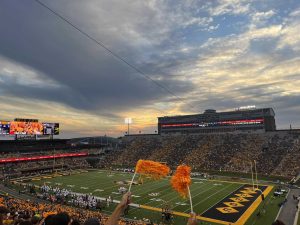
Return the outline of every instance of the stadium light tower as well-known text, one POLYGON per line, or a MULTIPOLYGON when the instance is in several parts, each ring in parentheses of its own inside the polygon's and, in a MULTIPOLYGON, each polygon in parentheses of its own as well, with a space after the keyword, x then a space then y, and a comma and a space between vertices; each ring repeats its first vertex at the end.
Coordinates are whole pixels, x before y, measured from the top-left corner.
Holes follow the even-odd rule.
POLYGON ((132 118, 125 118, 125 124, 129 125, 127 127, 127 133, 129 136, 129 127, 132 122, 132 118))

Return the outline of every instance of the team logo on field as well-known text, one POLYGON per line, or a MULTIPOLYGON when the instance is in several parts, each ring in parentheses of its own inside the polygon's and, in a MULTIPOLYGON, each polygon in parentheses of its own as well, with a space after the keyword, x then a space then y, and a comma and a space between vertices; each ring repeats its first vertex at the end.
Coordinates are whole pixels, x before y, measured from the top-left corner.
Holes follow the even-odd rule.
POLYGON ((247 194, 246 194, 235 194, 236 196, 244 198, 250 198, 254 196, 247 194))
POLYGON ((242 207, 245 205, 240 204, 242 203, 236 202, 224 202, 222 203, 230 207, 242 207))
POLYGON ((251 188, 244 188, 244 190, 239 191, 246 194, 256 194, 256 191, 251 188))
POLYGON ((239 192, 246 194, 254 194, 257 192, 250 190, 242 190, 239 192))
POLYGON ((231 207, 219 207, 221 208, 216 208, 217 210, 225 214, 233 213, 237 213, 239 211, 231 207))
MULTIPOLYGON (((253 213, 257 206, 253 203, 258 199, 262 201, 259 197, 260 197, 260 192, 264 192, 269 186, 259 186, 260 189, 254 189, 249 185, 245 184, 230 194, 222 200, 206 211, 200 215, 206 218, 210 218, 224 222, 223 224, 234 224, 238 222, 240 224, 244 224, 248 217, 253 213), (248 211, 247 218, 241 218, 248 211), (240 223, 239 218, 242 222, 240 223)), ((268 190, 268 194, 269 192, 271 190, 268 190)))
POLYGON ((242 197, 235 197, 233 198, 229 198, 232 200, 236 202, 246 202, 250 201, 242 197))

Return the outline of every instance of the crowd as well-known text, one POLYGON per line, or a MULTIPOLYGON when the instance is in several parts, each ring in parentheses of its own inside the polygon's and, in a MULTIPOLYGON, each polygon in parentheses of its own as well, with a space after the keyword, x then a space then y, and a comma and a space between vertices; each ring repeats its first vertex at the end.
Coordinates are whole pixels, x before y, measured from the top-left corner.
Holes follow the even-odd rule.
POLYGON ((49 185, 45 184, 40 187, 40 191, 41 193, 39 196, 44 199, 49 200, 52 202, 56 202, 64 204, 72 205, 80 208, 89 209, 99 209, 101 210, 103 206, 103 202, 102 202, 94 196, 93 195, 83 194, 73 193, 69 190, 65 188, 53 187, 49 185))
MULTIPOLYGON (((254 133, 226 134, 190 135, 164 136, 154 135, 150 136, 142 135, 127 140, 125 136, 119 146, 115 149, 103 155, 95 157, 103 159, 98 163, 98 167, 110 167, 114 165, 128 166, 128 168, 132 168, 139 159, 147 159, 165 162, 172 167, 182 163, 188 164, 195 170, 209 170, 239 172, 250 172, 250 162, 254 160, 257 162, 257 169, 259 174, 283 176, 291 178, 298 175, 300 171, 300 134, 291 133, 287 132, 271 132, 263 134, 254 133)), ((54 160, 46 160, 5 164, 0 164, 0 177, 7 175, 14 177, 25 175, 34 175, 41 172, 48 172, 54 169, 80 169, 92 167, 84 158, 65 158, 54 160)), ((48 152, 26 153, 27 156, 49 154, 49 150, 48 152)), ((16 153, 7 153, 6 157, 21 156, 16 153)))
MULTIPOLYGON (((20 222, 23 220, 29 219, 31 220, 35 218, 40 222, 44 218, 50 215, 54 215, 59 213, 66 212, 73 220, 78 222, 78 223, 82 224, 89 218, 98 218, 102 225, 109 219, 98 211, 94 211, 74 208, 73 207, 65 206, 58 204, 49 204, 32 202, 18 199, 14 198, 9 198, 5 199, 0 197, 0 203, 8 209, 7 212, 11 214, 5 219, 12 222, 7 224, 15 224, 16 220, 20 220, 20 222)), ((118 223, 121 224, 127 224, 125 223, 118 223)))
MULTIPOLYGON (((130 193, 125 193, 121 201, 117 206, 111 216, 107 216, 97 211, 88 210, 71 207, 59 204, 53 204, 33 202, 27 200, 23 200, 15 198, 5 197, 0 197, 0 225, 6 224, 7 225, 81 225, 79 224, 88 225, 140 225, 153 224, 152 222, 148 222, 132 220, 121 218, 130 201, 131 197, 130 193)), ((196 220, 195 215, 192 215, 188 222, 188 225, 196 225, 196 220)))
MULTIPOLYGON (((110 167, 116 165, 131 169, 139 159, 147 159, 164 162, 173 167, 183 163, 190 165, 194 171, 209 170, 225 171, 250 172, 250 162, 256 161, 258 173, 268 175, 276 175, 288 177, 298 176, 300 169, 300 134, 292 134, 288 132, 272 132, 274 133, 256 134, 252 133, 238 134, 181 135, 175 136, 139 136, 129 139, 124 138, 118 148, 104 155, 98 165, 110 167)), ((63 218, 70 224, 101 224, 105 225, 116 224, 124 225, 128 224, 137 225, 148 224, 144 221, 131 221, 120 218, 129 202, 127 193, 110 218, 100 212, 102 207, 100 200, 91 195, 79 195, 65 189, 43 185, 39 193, 41 198, 53 203, 40 203, 7 197, 0 197, 0 225, 5 224, 28 225, 35 224, 52 225, 63 218)), ((0 177, 34 175, 60 168, 64 171, 70 169, 87 168, 91 165, 84 158, 62 158, 64 159, 34 161, 4 164, 0 164, 0 177)), ((190 219, 189 224, 195 224, 195 219, 190 219)), ((14 157, 13 153, 5 157, 14 157)), ((50 152, 37 154, 48 154, 50 152)))
POLYGON ((9 177, 11 178, 25 176, 33 176, 60 170, 67 171, 65 170, 78 169, 85 169, 90 167, 90 165, 86 160, 86 158, 82 157, 78 157, 80 158, 61 158, 53 160, 53 159, 33 161, 18 162, 14 163, 10 163, 0 164, 0 178, 9 177))
POLYGON ((256 160, 258 173, 266 175, 274 175, 288 177, 296 176, 300 171, 300 147, 299 142, 300 138, 300 134, 292 134, 288 132, 272 132, 274 133, 256 134, 247 133, 245 134, 217 134, 201 135, 155 136, 142 136, 123 140, 122 147, 114 151, 98 164, 101 166, 109 166, 113 165, 132 166, 140 159, 148 159, 165 162, 172 166, 175 166, 181 163, 185 163, 191 166, 195 170, 209 170, 241 172, 250 172, 250 162, 256 160))

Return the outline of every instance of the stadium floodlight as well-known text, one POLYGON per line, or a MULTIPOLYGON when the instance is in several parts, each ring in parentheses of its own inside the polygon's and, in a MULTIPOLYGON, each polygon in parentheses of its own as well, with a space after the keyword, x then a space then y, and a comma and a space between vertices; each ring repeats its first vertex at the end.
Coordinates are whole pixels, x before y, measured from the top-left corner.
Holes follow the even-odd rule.
POLYGON ((127 124, 131 124, 132 122, 132 118, 125 118, 125 123, 127 124))
POLYGON ((128 125, 127 129, 128 127, 127 135, 129 135, 129 127, 132 122, 132 118, 125 118, 125 125, 126 123, 128 125))

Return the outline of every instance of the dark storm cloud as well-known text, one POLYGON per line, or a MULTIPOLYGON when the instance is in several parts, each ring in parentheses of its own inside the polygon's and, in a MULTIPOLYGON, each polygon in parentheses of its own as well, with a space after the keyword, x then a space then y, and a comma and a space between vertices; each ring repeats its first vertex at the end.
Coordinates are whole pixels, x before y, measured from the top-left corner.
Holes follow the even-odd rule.
POLYGON ((189 113, 199 113, 208 108, 214 108, 220 111, 253 104, 259 107, 273 107, 279 119, 279 124, 289 123, 289 118, 297 122, 299 113, 299 42, 297 38, 300 14, 299 1, 290 1, 289 4, 278 5, 275 0, 265 3, 263 8, 259 2, 233 1, 156 1, 82 0, 40 0, 62 15, 146 73, 180 97, 183 101, 170 95, 109 54, 103 49, 42 7, 33 0, 1 0, 0 5, 0 94, 2 105, 10 109, 0 112, 10 118, 12 110, 17 114, 33 110, 26 103, 38 104, 42 109, 38 113, 53 116, 50 107, 56 107, 56 115, 67 123, 70 131, 80 130, 85 125, 91 126, 90 120, 94 119, 92 125, 94 130, 105 128, 107 132, 110 123, 114 125, 115 132, 123 132, 123 128, 117 126, 124 121, 121 117, 128 116, 144 125, 150 121, 154 123, 158 112, 163 115, 189 113), (14 104, 14 100, 23 104, 14 104))
MULTIPOLYGON (((1 2, 0 13, 0 27, 1 31, 0 40, 0 54, 14 61, 31 67, 35 70, 44 74, 49 78, 61 86, 53 88, 23 86, 20 84, 1 85, 2 90, 9 95, 20 96, 28 98, 47 100, 64 103, 73 107, 87 110, 116 109, 123 109, 135 106, 146 104, 152 101, 162 100, 167 93, 163 90, 139 75, 135 71, 114 58, 101 48, 68 25, 63 22, 33 1, 17 1, 5 0, 1 2)), ((169 78, 165 82, 163 78, 160 82, 167 83, 169 88, 176 93, 183 93, 192 89, 193 85, 189 82, 184 82, 169 78)), ((126 52, 122 52, 123 56, 129 60, 135 60, 126 52)))

